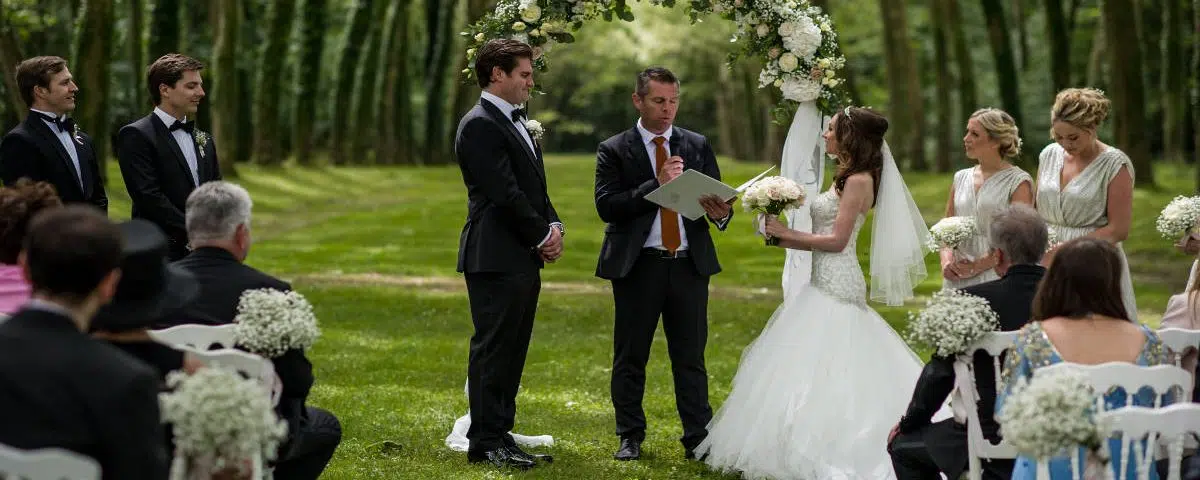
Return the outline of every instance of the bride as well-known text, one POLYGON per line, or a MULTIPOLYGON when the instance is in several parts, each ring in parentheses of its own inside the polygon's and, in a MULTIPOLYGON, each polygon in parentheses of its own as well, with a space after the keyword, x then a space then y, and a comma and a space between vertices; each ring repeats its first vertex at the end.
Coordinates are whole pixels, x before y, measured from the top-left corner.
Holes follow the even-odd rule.
POLYGON ((709 434, 696 451, 712 467, 754 479, 872 479, 895 478, 885 446, 890 428, 902 414, 923 363, 866 301, 866 283, 856 255, 856 238, 870 208, 875 208, 871 264, 871 299, 901 306, 926 273, 924 263, 928 232, 883 139, 888 127, 887 119, 871 110, 850 107, 834 116, 823 136, 827 152, 837 157, 837 169, 831 189, 810 199, 813 234, 788 229, 774 217, 765 218, 765 233, 780 239, 780 247, 812 251, 811 283, 786 290, 786 297, 756 340, 745 349, 728 398, 708 426, 709 434))

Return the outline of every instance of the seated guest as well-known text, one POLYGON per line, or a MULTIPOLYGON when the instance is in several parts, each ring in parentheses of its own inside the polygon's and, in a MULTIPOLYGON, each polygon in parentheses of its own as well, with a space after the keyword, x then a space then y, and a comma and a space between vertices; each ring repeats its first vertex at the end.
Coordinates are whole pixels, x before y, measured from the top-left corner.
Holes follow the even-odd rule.
POLYGON ((13 314, 30 298, 31 290, 17 261, 30 220, 36 214, 44 209, 63 206, 53 186, 44 182, 35 183, 27 179, 20 179, 13 185, 0 188, 0 313, 7 315, 13 314))
MULTIPOLYGON (((204 183, 190 194, 186 204, 185 217, 188 240, 193 249, 187 256, 174 263, 195 276, 200 286, 200 293, 171 324, 186 323, 227 324, 233 322, 241 295, 247 290, 267 288, 290 291, 290 285, 243 264, 252 242, 250 236, 251 200, 246 190, 237 185, 221 181, 204 183)), ((272 360, 283 387, 277 411, 288 423, 289 431, 288 440, 281 448, 274 474, 277 479, 316 479, 324 469, 340 442, 341 427, 336 417, 328 411, 304 405, 313 382, 312 366, 302 350, 296 349, 272 360)))
POLYGON ((112 301, 101 309, 91 323, 92 336, 103 340, 154 367, 164 382, 167 374, 176 370, 184 370, 191 373, 200 367, 199 361, 192 355, 153 340, 149 335, 149 326, 160 319, 168 318, 197 297, 199 286, 194 276, 180 267, 167 264, 167 239, 155 224, 139 219, 135 219, 119 225, 125 242, 121 267, 121 278, 112 301))
POLYGON ((158 402, 159 378, 150 367, 106 343, 96 341, 85 334, 96 311, 112 298, 119 280, 122 238, 118 229, 101 212, 90 206, 75 205, 40 213, 31 221, 19 262, 33 289, 32 299, 0 328, 0 443, 22 449, 60 447, 97 459, 105 480, 167 479, 167 462, 158 402))
MULTIPOLYGON (((968 467, 966 415, 961 409, 969 407, 954 404, 955 418, 931 424, 931 420, 955 386, 954 358, 935 355, 924 368, 915 388, 909 407, 889 440, 889 451, 898 480, 941 479, 939 472, 952 479, 958 478, 968 467)), ((1000 261, 995 270, 1000 279, 961 289, 967 293, 984 298, 998 315, 1001 332, 1021 329, 1030 319, 1034 295, 1046 270, 1038 264, 1047 247, 1047 227, 1040 215, 1033 209, 1022 205, 1013 205, 993 216, 988 233, 993 255, 1000 261)), ((996 388, 992 359, 986 352, 976 352, 973 359, 975 379, 980 399, 976 406, 983 435, 994 444, 999 441, 998 426, 992 414, 996 388)), ((1005 459, 984 459, 982 477, 996 480, 1009 478, 1014 461, 1005 459)))
MULTIPOLYGON (((1162 328, 1179 328, 1192 330, 1200 329, 1200 312, 1198 308, 1197 299, 1200 294, 1200 287, 1197 281, 1200 276, 1200 269, 1193 269, 1188 285, 1184 293, 1173 295, 1169 300, 1161 322, 1162 328)), ((1197 352, 1194 348, 1186 352, 1178 352, 1184 354, 1182 365, 1187 371, 1195 372, 1197 365, 1197 352)))

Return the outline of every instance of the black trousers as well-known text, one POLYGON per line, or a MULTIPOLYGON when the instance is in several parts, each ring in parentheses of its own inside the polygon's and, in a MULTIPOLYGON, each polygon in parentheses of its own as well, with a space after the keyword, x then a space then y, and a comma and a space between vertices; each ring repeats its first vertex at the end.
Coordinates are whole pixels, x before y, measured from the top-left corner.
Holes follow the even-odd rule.
POLYGON ((342 434, 340 422, 333 414, 325 410, 313 407, 307 407, 307 419, 301 422, 301 430, 294 434, 291 447, 286 456, 275 465, 273 475, 276 480, 315 480, 319 478, 329 462, 340 442, 342 434))
MULTIPOLYGON (((948 478, 955 479, 964 473, 968 467, 967 431, 965 426, 957 423, 952 418, 920 428, 913 432, 898 434, 888 446, 888 451, 890 455, 897 480, 941 480, 939 473, 945 473, 948 478)), ((982 478, 986 480, 1010 480, 1015 462, 1010 459, 981 459, 982 478)))
POLYGON ((467 434, 470 452, 485 452, 502 447, 514 424, 516 409, 515 401, 520 383, 533 327, 540 288, 540 273, 536 270, 526 273, 469 273, 465 275, 474 330, 470 343, 468 374, 468 395, 470 408, 471 424, 467 434))
POLYGON ((661 315, 671 363, 677 408, 683 427, 682 444, 689 449, 696 447, 707 435, 706 427, 712 417, 704 358, 707 335, 707 310, 709 277, 698 274, 689 258, 666 259, 643 255, 638 259, 628 276, 612 281, 615 304, 614 355, 611 384, 611 394, 616 416, 616 435, 641 441, 645 438, 646 420, 642 404, 645 387, 645 372, 655 332, 661 315))

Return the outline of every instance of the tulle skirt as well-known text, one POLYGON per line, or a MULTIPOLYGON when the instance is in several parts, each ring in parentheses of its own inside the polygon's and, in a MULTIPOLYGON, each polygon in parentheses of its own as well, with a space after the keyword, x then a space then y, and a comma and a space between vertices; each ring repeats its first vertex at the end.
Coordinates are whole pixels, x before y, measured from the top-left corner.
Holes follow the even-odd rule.
MULTIPOLYGON (((838 300, 809 284, 796 291, 778 308, 758 338, 745 349, 730 394, 710 424, 708 437, 696 450, 712 468, 728 472, 739 472, 748 479, 890 479, 895 477, 886 446, 888 433, 904 413, 923 364, 894 330, 871 308, 838 300)), ((943 408, 938 417, 949 416, 949 409, 943 408)))

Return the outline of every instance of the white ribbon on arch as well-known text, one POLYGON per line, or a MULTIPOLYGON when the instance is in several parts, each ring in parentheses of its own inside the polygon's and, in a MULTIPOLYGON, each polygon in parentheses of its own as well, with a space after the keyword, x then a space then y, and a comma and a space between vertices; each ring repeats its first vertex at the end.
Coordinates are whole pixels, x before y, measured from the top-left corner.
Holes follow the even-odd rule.
MULTIPOLYGON (((812 200, 821 190, 823 182, 823 172, 825 153, 825 146, 821 134, 825 129, 830 118, 822 115, 814 102, 810 101, 801 103, 794 116, 784 144, 780 169, 781 175, 794 181, 805 188, 806 201, 801 207, 789 210, 786 214, 790 228, 811 233, 812 225, 809 207, 812 200)), ((782 274, 782 287, 785 298, 794 289, 809 283, 811 276, 812 253, 808 251, 786 249, 786 256, 782 274)))

